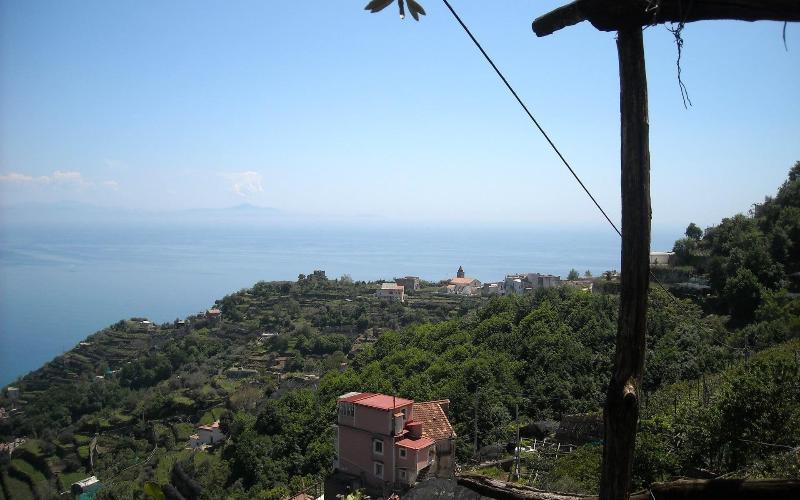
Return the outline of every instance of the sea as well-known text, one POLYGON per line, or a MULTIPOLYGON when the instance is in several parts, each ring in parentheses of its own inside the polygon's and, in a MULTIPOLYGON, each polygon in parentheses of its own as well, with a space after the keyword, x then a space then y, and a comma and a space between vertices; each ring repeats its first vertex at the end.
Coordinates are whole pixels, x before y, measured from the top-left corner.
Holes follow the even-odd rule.
MULTIPOLYGON (((5 385, 73 347, 85 337, 121 319, 140 316, 161 323, 206 310, 217 299, 263 280, 294 280, 319 268, 331 279, 347 274, 355 280, 386 280, 411 274, 434 282, 454 275, 460 265, 468 275, 485 282, 502 280, 507 273, 536 272, 565 276, 571 268, 596 274, 619 268, 620 240, 613 230, 598 224, 597 228, 521 227, 449 227, 401 225, 305 225, 301 227, 210 224, 67 224, 48 224, 0 226, 0 387, 5 385)), ((670 249, 681 231, 653 229, 652 249, 670 249)))

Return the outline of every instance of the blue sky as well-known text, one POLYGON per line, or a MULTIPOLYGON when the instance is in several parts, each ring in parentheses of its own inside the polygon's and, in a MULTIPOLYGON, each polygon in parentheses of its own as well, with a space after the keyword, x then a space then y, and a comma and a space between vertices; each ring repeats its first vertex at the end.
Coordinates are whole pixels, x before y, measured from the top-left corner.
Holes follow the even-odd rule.
MULTIPOLYGON (((245 203, 276 208, 287 213, 360 220, 365 216, 416 223, 550 224, 603 225, 599 215, 440 2, 423 0, 428 15, 419 22, 399 19, 394 7, 374 16, 362 10, 366 0, 296 2, 71 1, 4 0, 0 5, 0 205, 69 201, 130 209, 168 210, 225 207, 245 203)), ((787 27, 788 52, 784 50, 780 23, 708 22, 689 24, 684 31, 683 76, 694 106, 684 110, 676 80, 676 48, 671 34, 662 26, 645 30, 650 102, 653 226, 684 226, 690 219, 707 226, 774 192, 800 153, 800 27, 787 27)), ((485 2, 454 0, 455 7, 607 210, 619 219, 618 73, 614 34, 598 32, 586 23, 539 40, 530 30, 530 20, 564 2, 485 2)))

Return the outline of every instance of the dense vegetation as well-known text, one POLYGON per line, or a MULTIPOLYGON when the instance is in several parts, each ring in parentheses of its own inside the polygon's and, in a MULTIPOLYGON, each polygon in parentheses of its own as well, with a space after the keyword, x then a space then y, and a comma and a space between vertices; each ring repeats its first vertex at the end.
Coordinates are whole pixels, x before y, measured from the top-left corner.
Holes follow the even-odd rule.
MULTIPOLYGON (((124 498, 177 493, 194 498, 281 498, 326 474, 333 455, 331 430, 337 395, 354 390, 394 393, 417 400, 447 398, 456 433, 458 462, 467 466, 475 456, 474 432, 477 407, 477 448, 512 442, 516 406, 524 423, 601 410, 613 354, 618 298, 612 293, 585 293, 565 286, 531 295, 469 300, 436 295, 430 287, 403 304, 380 303, 373 295, 375 284, 328 279, 316 273, 292 283, 262 283, 219 300, 222 321, 193 316, 186 325, 174 323, 147 330, 137 321, 124 321, 87 339, 89 346, 80 346, 18 382, 28 400, 24 418, 13 417, 0 426, 4 438, 23 434, 34 438, 1 469, 5 492, 11 499, 62 485, 86 470, 92 434, 98 433, 95 473, 107 484, 100 497, 124 498), (209 454, 183 450, 194 424, 220 418, 229 441, 209 454), (280 355, 287 361, 285 371, 320 375, 316 387, 281 391, 271 368, 280 355), (259 376, 241 380, 224 376, 230 366, 257 368, 259 376), (268 339, 260 337, 266 331, 280 333, 268 339)), ((644 407, 637 440, 635 479, 638 486, 675 476, 800 477, 800 365, 800 304, 792 277, 800 268, 800 162, 774 198, 703 231, 692 223, 675 247, 681 266, 656 272, 676 293, 687 281, 701 291, 680 299, 655 286, 650 291, 644 407)), ((601 447, 590 443, 558 459, 524 454, 525 480, 540 488, 596 492, 601 447)), ((596 283, 611 283, 610 273, 596 283)))

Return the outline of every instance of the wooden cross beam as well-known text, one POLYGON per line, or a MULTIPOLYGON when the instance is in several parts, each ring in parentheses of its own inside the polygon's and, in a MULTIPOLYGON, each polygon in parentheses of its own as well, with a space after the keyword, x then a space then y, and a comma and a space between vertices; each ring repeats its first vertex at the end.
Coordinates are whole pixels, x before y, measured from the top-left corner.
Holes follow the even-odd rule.
POLYGON ((616 31, 623 27, 642 26, 671 22, 675 23, 722 19, 748 21, 770 20, 775 21, 800 21, 800 3, 796 0, 577 0, 552 11, 534 20, 532 24, 533 31, 540 37, 549 35, 561 29, 587 20, 597 29, 603 31, 616 31))
POLYGON ((649 279, 649 251, 651 227, 649 129, 647 88, 642 31, 643 26, 667 22, 681 23, 710 19, 800 21, 800 0, 576 0, 534 20, 532 26, 537 36, 546 36, 565 27, 587 20, 600 31, 618 31, 617 42, 620 82, 622 235, 620 305, 613 372, 608 386, 604 411, 605 439, 599 499, 627 499, 629 495, 645 353, 645 341, 649 279))

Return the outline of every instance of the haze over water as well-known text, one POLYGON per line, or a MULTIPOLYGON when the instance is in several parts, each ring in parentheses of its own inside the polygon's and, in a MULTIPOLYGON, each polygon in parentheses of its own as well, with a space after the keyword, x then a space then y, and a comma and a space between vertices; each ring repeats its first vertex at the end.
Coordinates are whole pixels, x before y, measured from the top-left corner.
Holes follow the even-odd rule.
MULTIPOLYGON (((87 226, 39 225, 31 227, 5 227, 0 235, 0 385, 38 367, 96 331, 125 317, 144 316, 161 323, 204 310, 216 299, 262 280, 296 280, 299 274, 323 268, 331 280, 347 273, 357 280, 391 279, 396 276, 415 275, 433 281, 450 277, 461 264, 469 275, 484 281, 499 280, 511 272, 539 272, 565 275, 572 267, 597 274, 607 269, 619 269, 619 239, 607 228, 589 230, 429 228, 266 227, 209 224, 171 225, 87 226)), ((655 232, 653 248, 668 249, 678 235, 675 231, 655 232)))

